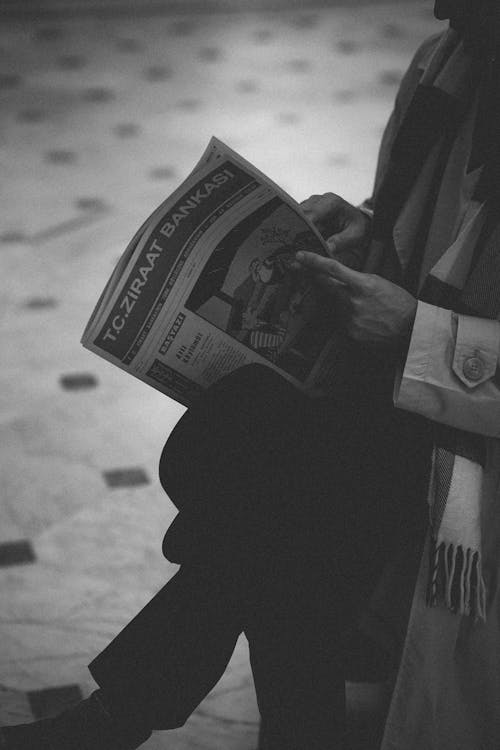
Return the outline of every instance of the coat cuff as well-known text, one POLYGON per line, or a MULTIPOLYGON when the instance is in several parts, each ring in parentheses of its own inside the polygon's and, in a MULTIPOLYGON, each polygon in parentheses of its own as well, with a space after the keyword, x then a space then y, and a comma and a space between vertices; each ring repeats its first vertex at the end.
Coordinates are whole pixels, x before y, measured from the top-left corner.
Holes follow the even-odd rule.
POLYGON ((420 414, 432 420, 465 430, 500 438, 500 391, 497 380, 500 344, 500 322, 481 318, 458 315, 448 310, 419 301, 404 369, 396 377, 394 392, 394 403, 396 407, 420 414))
POLYGON ((498 365, 500 344, 499 340, 500 322, 467 316, 458 316, 458 329, 452 368, 457 377, 470 389, 476 388, 494 375, 498 365))

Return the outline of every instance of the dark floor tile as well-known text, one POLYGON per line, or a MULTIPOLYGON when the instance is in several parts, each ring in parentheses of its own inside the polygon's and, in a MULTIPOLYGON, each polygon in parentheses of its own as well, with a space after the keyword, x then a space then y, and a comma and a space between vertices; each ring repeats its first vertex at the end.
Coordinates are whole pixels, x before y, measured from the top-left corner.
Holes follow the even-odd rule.
POLYGON ((105 103, 114 99, 115 97, 113 90, 103 87, 92 87, 87 89, 82 93, 82 97, 86 102, 93 103, 105 103))
POLYGON ((103 475, 107 484, 111 488, 119 488, 132 487, 150 483, 149 478, 144 470, 140 468, 122 468, 103 472, 103 475))
POLYGON ((17 113, 17 118, 20 122, 33 123, 37 123, 42 121, 46 118, 46 114, 43 110, 36 108, 29 108, 21 110, 17 113))
POLYGON ((93 375, 85 373, 80 373, 78 374, 64 375, 60 377, 60 383, 63 389, 69 391, 90 389, 96 387, 98 383, 97 379, 93 375))
POLYGON ((85 56, 81 55, 73 54, 66 54, 58 57, 57 60, 57 65, 60 69, 65 70, 71 71, 78 70, 82 69, 87 64, 87 60, 85 56))
POLYGON ((154 180, 166 180, 174 178, 176 175, 176 171, 174 167, 168 166, 162 166, 160 167, 155 167, 150 171, 149 176, 154 180))
POLYGON ((0 90, 6 90, 18 88, 22 85, 23 81, 22 77, 17 74, 8 73, 0 74, 0 90))
POLYGON ((103 210, 101 209, 92 211, 91 210, 83 212, 78 216, 74 216, 64 221, 51 225, 47 226, 30 236, 30 242, 36 245, 39 242, 45 242, 64 235, 68 235, 80 230, 85 227, 90 226, 97 217, 103 210))
POLYGON ((267 29, 260 29, 255 31, 254 36, 255 41, 260 44, 263 44, 271 42, 273 40, 274 36, 273 32, 267 29))
POLYGON ((205 62, 215 62, 221 59, 222 55, 222 51, 216 47, 205 47, 200 50, 198 54, 199 59, 205 62))
POLYGON ((385 86, 392 87, 400 86, 399 85, 403 76, 403 72, 400 70, 384 70, 380 75, 379 79, 381 84, 385 86))
POLYGON ((51 42, 58 41, 64 37, 64 32, 63 28, 59 27, 42 27, 37 30, 35 34, 35 38, 40 41, 44 41, 51 42))
POLYGON ((287 63, 287 67, 294 73, 306 73, 312 71, 312 66, 311 62, 305 59, 295 59, 291 60, 287 63))
POLYGON ((300 117, 297 113, 293 112, 282 112, 277 115, 278 121, 283 124, 292 125, 296 124, 300 121, 300 117))
POLYGON ((202 101, 198 99, 192 98, 187 98, 178 101, 177 106, 178 108, 189 111, 193 111, 199 109, 202 105, 202 101))
POLYGON ((159 82, 167 80, 172 77, 172 70, 167 66, 156 65, 147 67, 144 72, 144 77, 147 81, 152 82, 159 82))
POLYGON ((116 40, 115 45, 117 49, 121 52, 126 53, 138 53, 143 50, 143 46, 141 42, 133 38, 125 38, 116 40))
POLYGON ((27 692, 27 696, 34 718, 39 719, 55 715, 70 707, 74 706, 82 700, 83 696, 80 688, 77 684, 68 685, 31 691, 27 692))
POLYGON ((19 243, 23 242, 27 240, 27 238, 24 232, 16 230, 9 230, 0 234, 0 242, 5 244, 14 243, 19 243))
POLYGON ((16 541, 0 543, 0 567, 6 567, 32 563, 36 562, 36 556, 29 540, 18 540, 16 541))
POLYGON ((342 89, 334 93, 334 99, 338 102, 349 102, 353 101, 356 97, 356 92, 351 89, 342 89))
POLYGON ((311 29, 315 27, 319 24, 319 16, 311 14, 305 15, 298 16, 292 19, 292 25, 300 29, 306 30, 311 29))
POLYGON ((75 205, 79 210, 98 212, 106 209, 106 202, 102 199, 98 197, 92 197, 81 197, 75 200, 75 205))
POLYGON ((405 30, 400 26, 396 24, 392 23, 386 23, 382 29, 382 35, 386 38, 391 39, 402 38, 406 36, 405 30))
POLYGON ((45 161, 49 163, 58 165, 75 163, 77 159, 77 155, 75 151, 64 149, 54 149, 47 152, 44 156, 45 161))
POLYGON ((50 309, 57 307, 58 302, 54 298, 48 297, 35 297, 27 300, 24 305, 27 308, 31 310, 50 309))
POLYGON ((241 80, 236 85, 236 91, 243 94, 256 92, 258 89, 258 85, 256 81, 248 80, 241 80))
POLYGON ((360 45, 356 41, 347 39, 342 39, 336 43, 336 47, 339 52, 347 55, 356 53, 360 49, 360 45))
POLYGON ((117 137, 122 138, 128 138, 137 136, 140 132, 140 128, 137 124, 124 122, 125 123, 119 123, 113 127, 113 132, 117 137))
POLYGON ((187 36, 193 33, 196 28, 196 24, 191 21, 185 20, 180 20, 173 23, 170 27, 170 31, 173 35, 178 36, 187 36))

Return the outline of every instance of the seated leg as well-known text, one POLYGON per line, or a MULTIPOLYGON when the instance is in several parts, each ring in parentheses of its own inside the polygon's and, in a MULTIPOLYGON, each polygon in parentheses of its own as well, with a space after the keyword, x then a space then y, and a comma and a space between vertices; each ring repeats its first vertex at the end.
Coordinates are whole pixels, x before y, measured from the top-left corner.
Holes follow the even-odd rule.
POLYGON ((323 558, 291 550, 269 561, 259 586, 255 588, 246 608, 245 633, 249 641, 250 657, 258 704, 262 720, 262 736, 265 750, 340 750, 343 746, 345 711, 345 676, 341 636, 352 618, 342 581, 323 558))
POLYGON ((0 750, 132 750, 144 742, 154 729, 168 729, 181 726, 224 673, 242 628, 240 585, 232 575, 222 575, 220 570, 201 564, 181 569, 88 667, 100 689, 74 708, 54 717, 29 725, 3 728, 0 732, 0 750))
MULTIPOLYGON (((190 411, 163 453, 160 471, 164 485, 183 512, 194 506, 201 539, 204 525, 211 531, 204 549, 193 544, 189 526, 180 553, 181 570, 89 667, 100 687, 98 720, 95 699, 64 719, 43 725, 52 736, 52 750, 124 750, 133 746, 114 726, 133 726, 141 738, 153 728, 166 729, 180 726, 222 675, 242 628, 248 635, 261 710, 273 744, 271 750, 315 748, 342 736, 343 676, 337 640, 345 612, 345 597, 340 592, 340 580, 389 545, 399 522, 398 503, 414 508, 411 471, 400 472, 407 464, 418 474, 416 432, 403 442, 398 419, 364 405, 362 410, 351 402, 311 402, 265 368, 246 368, 225 386, 219 384, 190 411), (407 446, 412 462, 402 461, 407 446), (326 572, 333 559, 335 575, 326 572)), ((33 735, 14 730, 4 733, 6 750, 37 750, 33 735)))

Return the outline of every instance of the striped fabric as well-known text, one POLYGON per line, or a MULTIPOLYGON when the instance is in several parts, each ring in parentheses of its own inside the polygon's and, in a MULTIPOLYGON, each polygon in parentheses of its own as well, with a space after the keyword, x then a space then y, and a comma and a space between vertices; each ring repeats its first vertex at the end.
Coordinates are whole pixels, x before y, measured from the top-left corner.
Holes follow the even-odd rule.
POLYGON ((279 329, 273 332, 262 330, 255 330, 251 332, 249 340, 250 346, 257 351, 268 360, 276 364, 278 362, 279 354, 279 348, 283 342, 285 337, 285 330, 279 329))
POLYGON ((279 347, 282 342, 284 337, 280 334, 261 331, 253 331, 250 336, 250 343, 251 347, 258 350, 261 349, 270 349, 279 347))

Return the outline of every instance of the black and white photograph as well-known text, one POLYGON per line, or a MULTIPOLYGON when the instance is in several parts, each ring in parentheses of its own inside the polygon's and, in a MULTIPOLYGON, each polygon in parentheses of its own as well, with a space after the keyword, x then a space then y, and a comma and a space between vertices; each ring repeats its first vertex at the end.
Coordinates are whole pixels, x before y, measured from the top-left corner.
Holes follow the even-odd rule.
POLYGON ((500 0, 0 0, 0 276, 0 750, 500 750, 500 0))

